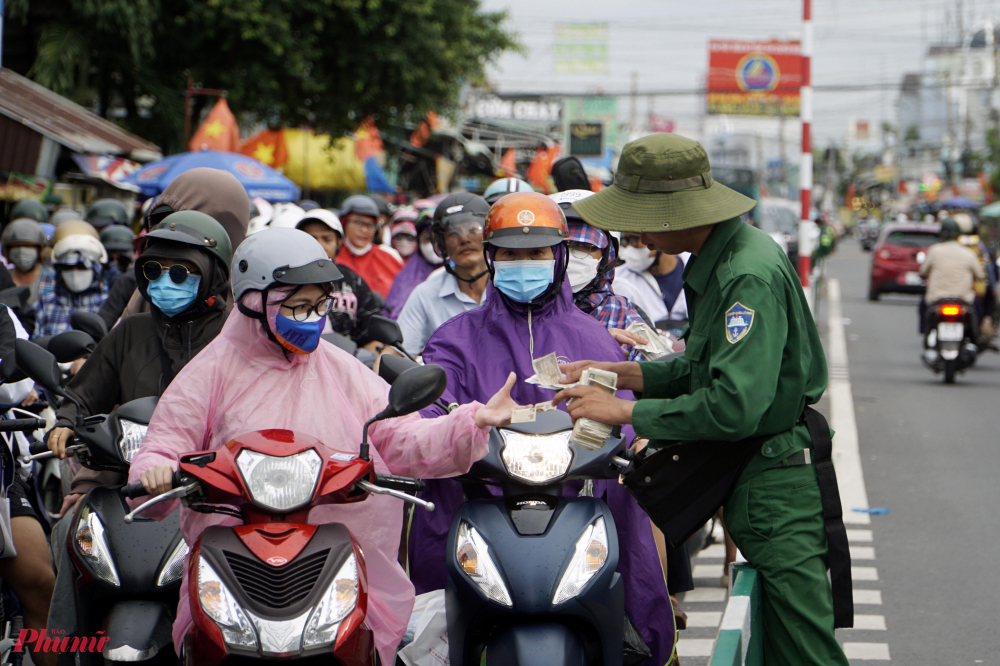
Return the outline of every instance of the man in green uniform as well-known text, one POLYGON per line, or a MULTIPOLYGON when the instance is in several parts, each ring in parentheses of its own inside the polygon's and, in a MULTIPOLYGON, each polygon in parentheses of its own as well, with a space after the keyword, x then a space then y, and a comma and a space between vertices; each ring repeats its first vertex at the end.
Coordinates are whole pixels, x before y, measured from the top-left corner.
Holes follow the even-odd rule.
POLYGON ((618 372, 618 387, 642 394, 637 402, 622 401, 591 387, 575 387, 556 394, 556 402, 573 399, 568 408, 573 418, 587 417, 606 424, 632 424, 638 436, 651 439, 650 449, 675 441, 731 442, 766 436, 745 467, 725 505, 725 523, 735 542, 764 580, 765 659, 769 665, 844 665, 848 662, 834 636, 834 614, 826 561, 828 550, 817 470, 811 463, 809 430, 800 418, 806 406, 818 402, 827 384, 827 367, 819 336, 792 264, 769 236, 740 220, 756 203, 711 179, 708 157, 699 143, 673 134, 656 134, 626 145, 613 186, 573 205, 588 223, 598 228, 637 233, 651 249, 674 255, 689 251, 693 255, 683 274, 690 319, 684 356, 666 363, 596 363, 585 360, 561 366, 569 381, 576 381, 584 368, 591 365, 618 372))

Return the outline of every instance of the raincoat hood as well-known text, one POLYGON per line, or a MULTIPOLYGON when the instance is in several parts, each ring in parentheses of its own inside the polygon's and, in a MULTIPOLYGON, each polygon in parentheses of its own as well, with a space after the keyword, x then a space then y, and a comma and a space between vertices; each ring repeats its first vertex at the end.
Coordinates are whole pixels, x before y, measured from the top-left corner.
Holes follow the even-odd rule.
POLYGON ((249 223, 250 201, 245 189, 233 175, 225 171, 204 167, 198 167, 181 174, 160 194, 150 207, 145 221, 148 229, 148 213, 155 211, 159 205, 167 205, 175 212, 185 210, 194 210, 208 214, 219 222, 226 230, 230 238, 232 247, 236 248, 245 238, 249 223))

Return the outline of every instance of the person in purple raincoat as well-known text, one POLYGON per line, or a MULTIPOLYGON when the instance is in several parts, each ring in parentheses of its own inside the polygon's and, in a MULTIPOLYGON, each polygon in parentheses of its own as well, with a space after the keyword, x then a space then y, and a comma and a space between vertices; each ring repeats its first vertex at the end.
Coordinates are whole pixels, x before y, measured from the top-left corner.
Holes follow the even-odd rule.
POLYGON ((395 278, 386 300, 386 308, 389 312, 388 316, 394 320, 398 318, 411 292, 435 270, 443 264, 443 258, 436 253, 431 237, 430 229, 433 219, 434 208, 426 209, 418 214, 415 208, 402 208, 392 218, 393 225, 402 220, 408 220, 414 223, 417 231, 418 249, 408 259, 395 278))
MULTIPOLYGON (((565 279, 568 254, 566 245, 567 229, 565 217, 559 206, 540 193, 517 193, 508 195, 490 209, 484 234, 491 279, 480 307, 455 316, 434 333, 423 350, 423 361, 443 366, 449 378, 445 401, 463 404, 495 393, 512 370, 518 375, 510 396, 520 405, 532 404, 552 399, 554 392, 523 381, 534 374, 531 360, 553 352, 561 359, 592 357, 622 361, 625 353, 601 322, 576 307, 570 282, 565 279)), ((674 618, 648 517, 619 482, 595 480, 593 494, 607 503, 614 517, 620 544, 618 569, 625 583, 625 609, 653 654, 646 663, 659 666, 671 660, 675 636, 674 618)), ((450 521, 465 499, 461 482, 430 480, 421 496, 436 503, 436 512, 415 512, 409 537, 409 570, 418 594, 444 588, 447 577, 445 547, 450 521)), ((565 485, 566 494, 578 494, 583 484, 574 481, 565 485)), ((429 408, 424 416, 441 414, 440 408, 429 408)), ((634 399, 630 392, 619 392, 619 398, 634 399)))

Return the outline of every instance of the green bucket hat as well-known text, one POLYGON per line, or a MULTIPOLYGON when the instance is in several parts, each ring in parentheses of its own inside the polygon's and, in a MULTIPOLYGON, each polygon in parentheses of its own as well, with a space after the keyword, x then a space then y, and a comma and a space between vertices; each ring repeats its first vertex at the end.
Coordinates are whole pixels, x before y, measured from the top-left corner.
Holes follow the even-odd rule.
POLYGON ((675 134, 662 133, 646 136, 624 146, 613 185, 592 196, 574 203, 573 207, 588 224, 601 229, 641 233, 676 231, 714 224, 739 216, 749 211, 756 205, 756 201, 712 180, 707 152, 698 142, 675 134))

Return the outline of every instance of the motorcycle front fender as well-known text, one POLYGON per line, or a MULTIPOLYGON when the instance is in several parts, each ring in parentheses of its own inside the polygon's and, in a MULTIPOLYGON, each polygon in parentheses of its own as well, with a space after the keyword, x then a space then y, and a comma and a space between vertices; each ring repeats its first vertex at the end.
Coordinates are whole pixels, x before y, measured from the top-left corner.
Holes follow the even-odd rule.
POLYGON ((117 602, 110 610, 105 625, 105 635, 109 638, 102 656, 107 660, 113 662, 140 662, 150 660, 162 649, 170 649, 172 641, 173 610, 163 603, 154 601, 133 600, 117 602))
POLYGON ((494 632, 487 643, 485 653, 485 666, 509 666, 535 664, 544 664, 548 666, 584 666, 587 662, 584 645, 579 636, 566 624, 555 622, 550 623, 524 624, 503 627, 494 632))

